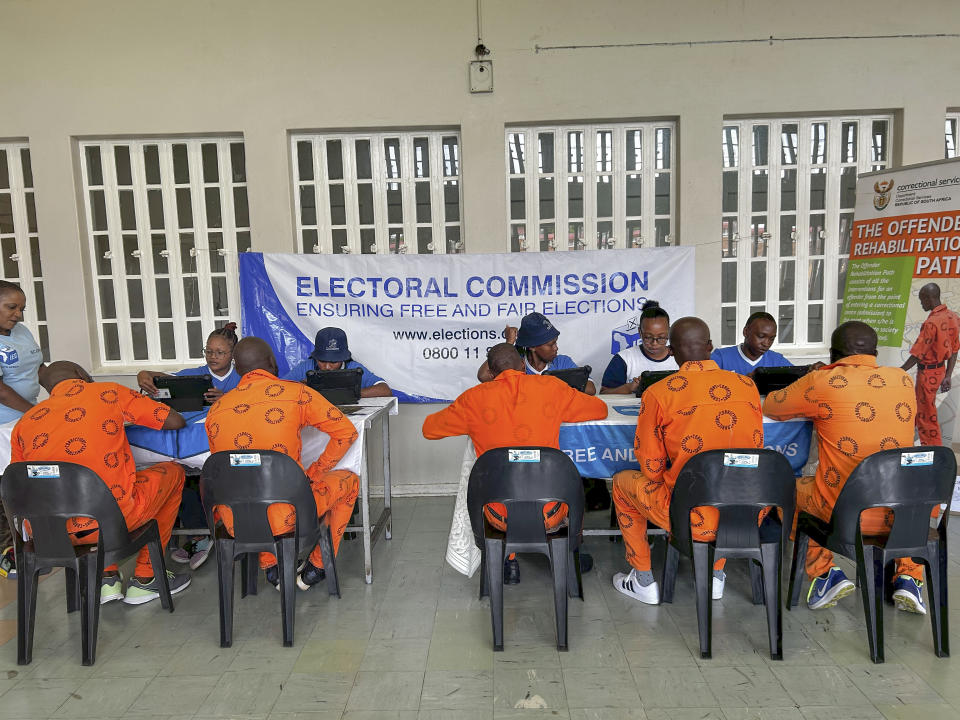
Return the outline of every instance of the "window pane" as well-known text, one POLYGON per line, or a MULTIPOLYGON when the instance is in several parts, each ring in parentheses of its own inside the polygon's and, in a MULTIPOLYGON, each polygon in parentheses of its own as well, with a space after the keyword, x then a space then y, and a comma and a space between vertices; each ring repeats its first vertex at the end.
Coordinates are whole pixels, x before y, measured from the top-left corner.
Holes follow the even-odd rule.
POLYGON ((539 191, 539 215, 541 219, 549 219, 555 217, 554 190, 554 180, 551 176, 547 178, 540 178, 538 183, 539 191))
POLYGON ((780 262, 780 276, 779 299, 782 301, 793 301, 795 298, 795 261, 790 260, 780 262))
POLYGON ((849 254, 850 250, 850 243, 853 220, 853 213, 841 213, 839 221, 839 254, 844 255, 849 254))
POLYGON ((174 336, 173 323, 159 323, 160 347, 161 359, 172 359, 176 357, 176 350, 174 336))
POLYGON ((159 318, 168 318, 172 317, 172 306, 170 282, 168 278, 157 278, 155 281, 157 305, 157 310, 159 318))
POLYGON ((178 220, 178 225, 180 229, 193 227, 192 204, 191 192, 189 188, 177 188, 176 193, 178 220))
POLYGON ((769 132, 769 125, 754 125, 752 129, 752 158, 754 166, 764 166, 768 164, 769 132))
POLYGON ((642 176, 638 174, 628 174, 626 177, 626 216, 638 216, 642 214, 642 176))
POLYGON ((35 277, 42 276, 41 258, 39 246, 39 239, 36 237, 31 237, 30 241, 31 257, 33 273, 35 277))
POLYGON ((461 253, 464 251, 460 233, 460 228, 457 226, 446 227, 447 254, 452 254, 461 253))
MULTIPOLYGON (((344 186, 339 184, 331 184, 329 187, 329 202, 331 221, 332 225, 342 225, 346 224, 346 214, 344 192, 344 186)), ((316 224, 315 213, 311 216, 313 220, 312 224, 316 224)))
POLYGON ((459 149, 458 138, 455 136, 444 136, 441 145, 444 167, 444 176, 448 177, 460 175, 459 160, 459 149))
POLYGON ((175 144, 172 148, 174 171, 174 182, 177 184, 188 184, 190 180, 188 163, 187 146, 183 144, 175 144))
POLYGON ((822 300, 823 296, 824 280, 823 282, 824 260, 818 259, 809 261, 808 276, 808 300, 822 300))
POLYGON ((401 184, 395 182, 387 183, 387 201, 388 223, 399 223, 403 222, 402 198, 401 184))
POLYGON ((417 227, 417 234, 418 252, 421 254, 428 254, 433 252, 432 233, 432 229, 429 227, 417 227))
POLYGON ((356 140, 355 144, 356 162, 356 172, 357 178, 364 179, 370 179, 372 175, 370 151, 370 140, 356 140))
POLYGON ((6 149, 5 150, 0 149, 0 189, 10 189, 9 169, 6 149))
POLYGON ((780 231, 779 235, 780 243, 780 257, 791 257, 796 255, 796 228, 795 224, 796 220, 795 216, 791 215, 783 215, 780 219, 780 231))
POLYGON ((570 177, 568 180, 567 192, 568 190, 568 217, 578 218, 583 216, 583 177, 570 177))
POLYGON ((840 180, 840 207, 852 209, 855 208, 856 200, 856 191, 857 171, 856 167, 845 167, 841 169, 840 180))
POLYGON ((843 300, 845 289, 845 283, 849 261, 847 258, 841 258, 838 262, 838 274, 837 295, 838 299, 843 300))
POLYGON ((20 152, 21 162, 21 167, 24 187, 28 189, 33 188, 32 163, 29 148, 22 148, 20 152))
POLYGON ((613 152, 612 148, 613 134, 611 130, 601 130, 596 133, 596 170, 599 172, 610 172, 613 168, 613 152))
POLYGON ((166 238, 162 235, 152 235, 151 238, 153 264, 155 273, 164 274, 169 272, 166 254, 166 238))
POLYGON ((522 224, 511 224, 511 252, 520 252, 526 250, 526 226, 522 224))
POLYGON ((342 142, 339 140, 328 140, 326 144, 326 149, 328 176, 329 179, 343 179, 343 173, 342 142))
POLYGON ((656 169, 668 169, 672 168, 671 147, 672 129, 664 127, 656 129, 656 169))
POLYGON ((596 186, 596 213, 598 217, 610 217, 613 213, 613 178, 610 176, 598 176, 596 186))
POLYGON ((13 280, 18 280, 20 275, 16 252, 16 240, 12 237, 7 237, 0 239, 0 252, 3 252, 2 261, 3 271, 5 278, 13 280))
POLYGON ((810 204, 809 206, 811 210, 821 210, 825 209, 826 180, 826 168, 812 170, 810 177, 810 204))
POLYGON ((625 237, 629 247, 642 247, 643 243, 642 230, 642 220, 628 220, 626 224, 626 233, 625 237))
POLYGON ((794 343, 794 305, 781 305, 779 309, 778 328, 778 341, 783 344, 794 343))
POLYGON ((583 156, 584 152, 583 143, 583 132, 568 132, 567 137, 568 167, 568 172, 575 173, 579 173, 583 171, 583 156))
POLYGON ((822 164, 827 162, 827 123, 813 123, 811 126, 811 144, 810 159, 812 164, 822 164))
POLYGON ((723 258, 737 257, 738 244, 739 240, 738 233, 738 220, 734 217, 722 219, 721 238, 721 254, 723 258))
POLYGON ((754 216, 751 221, 751 235, 752 257, 765 257, 767 254, 767 249, 769 236, 768 236, 765 216, 754 216))
POLYGON ((125 146, 116 146, 114 149, 114 154, 117 184, 121 186, 128 186, 132 185, 132 178, 131 171, 129 147, 125 146))
POLYGON ((454 180, 444 182, 444 216, 446 222, 458 222, 460 219, 459 202, 459 188, 458 181, 454 180))
POLYGON ((825 241, 824 220, 824 215, 820 214, 810 215, 809 245, 809 254, 812 256, 824 254, 825 241))
POLYGON ((358 197, 358 220, 361 225, 369 225, 374 223, 373 192, 372 184, 366 183, 362 183, 357 185, 358 197))
POLYGON ((10 193, 0 193, 0 233, 11 234, 14 232, 14 228, 12 210, 12 198, 10 193))
POLYGON ((225 267, 224 256, 221 252, 224 248, 223 236, 222 233, 214 233, 212 232, 208 234, 207 243, 209 249, 208 258, 211 272, 225 272, 225 267))
POLYGON ((96 270, 98 275, 110 275, 112 271, 109 238, 105 235, 96 235, 94 238, 94 249, 96 265, 96 270))
POLYGON ((762 302, 766 300, 766 261, 755 261, 750 264, 751 290, 750 298, 752 302, 762 302))
POLYGON ((211 278, 211 287, 213 306, 213 312, 214 316, 226 316, 229 312, 226 282, 225 276, 216 276, 211 278))
POLYGON ((124 230, 136 230, 136 221, 133 190, 120 190, 118 193, 119 205, 121 220, 121 228, 124 230))
POLYGON ((400 147, 400 142, 398 138, 389 138, 384 140, 384 158, 386 177, 392 179, 401 177, 400 147))
POLYGON ((121 360, 119 340, 119 336, 116 323, 104 323, 102 327, 104 339, 104 348, 105 360, 110 361, 116 361, 121 360))
POLYGON ((414 177, 421 178, 426 178, 430 176, 429 147, 427 138, 423 137, 418 137, 413 140, 414 164, 414 177))
POLYGON ((157 230, 164 228, 163 204, 162 195, 162 191, 158 189, 153 189, 147 191, 148 211, 151 229, 157 230))
POLYGON ((721 284, 721 302, 725 303, 730 302, 736 302, 737 266, 735 262, 723 262, 721 265, 721 273, 722 277, 721 284))
POLYGON ((218 187, 209 187, 204 189, 205 195, 207 226, 213 228, 220 228, 222 225, 220 195, 220 191, 218 187))
POLYGON ((722 203, 722 211, 725 213, 735 213, 738 209, 738 191, 739 173, 736 171, 727 171, 722 173, 722 190, 723 194, 722 203))
POLYGON ((183 277, 183 285, 185 313, 188 317, 200 316, 200 303, 197 277, 183 277))
POLYGON ((139 248, 137 235, 124 235, 122 238, 125 270, 127 275, 139 275, 140 271, 139 248))
POLYGON ((510 178, 510 219, 521 219, 525 218, 525 192, 524 188, 525 182, 524 178, 510 178))
POLYGON ((98 281, 100 299, 101 317, 107 319, 116 319, 115 301, 112 281, 108 279, 98 281))
POLYGON ((34 192, 24 192, 24 202, 27 215, 27 228, 29 233, 37 233, 37 222, 34 196, 34 192))
POLYGON ((671 221, 668 219, 657 219, 654 221, 655 233, 655 246, 660 247, 672 245, 671 228, 671 221))
POLYGON ((34 282, 35 302, 34 315, 39 322, 44 322, 47 320, 45 304, 45 296, 43 282, 41 281, 34 282))
POLYGON ((572 222, 568 224, 568 250, 579 250, 585 248, 584 226, 582 222, 572 222))
POLYGON ((190 358, 199 358, 203 357, 204 336, 202 330, 200 321, 192 321, 187 323, 188 346, 190 358))
POLYGON ((525 171, 525 134, 521 132, 511 133, 508 137, 508 148, 510 160, 510 165, 509 170, 510 174, 523 174, 525 171))
POLYGON ((90 199, 91 224, 93 231, 107 231, 107 222, 104 191, 100 190, 92 190, 89 195, 90 199))
POLYGON ((781 195, 781 211, 795 211, 797 208, 796 201, 797 179, 797 171, 794 169, 781 170, 781 183, 780 187, 781 195))
POLYGON ((552 223, 542 223, 540 226, 540 247, 541 251, 552 251, 556 249, 555 228, 555 224, 551 222, 552 223))
POLYGON ((131 328, 133 351, 135 360, 147 360, 149 355, 148 350, 146 332, 146 324, 142 322, 137 323, 132 323, 131 328))
POLYGON ((538 164, 539 173, 548 174, 553 173, 555 168, 554 157, 554 133, 540 133, 538 136, 538 149, 539 153, 538 164))
POLYGON ((314 179, 313 164, 312 143, 307 141, 296 143, 297 153, 297 157, 298 179, 302 181, 311 181, 314 179))
MULTIPOLYGON (((300 212, 302 225, 317 225, 317 217, 314 193, 314 186, 310 185, 305 185, 300 187, 300 212)), ((333 214, 333 201, 331 198, 331 214, 333 214)), ((343 224, 338 222, 333 220, 334 224, 343 224)), ((331 188, 342 186, 331 186, 331 188)))
POLYGON ((751 212, 766 212, 767 206, 768 170, 754 170, 752 176, 751 212))
POLYGON ((332 236, 333 252, 336 254, 343 254, 347 245, 347 234, 345 230, 339 229, 334 229, 331 234, 332 236))
POLYGON ((605 221, 597 223, 597 249, 605 249, 613 247, 614 243, 613 232, 613 223, 610 221, 605 221))
POLYGON ((807 341, 810 343, 820 343, 823 339, 823 305, 808 305, 808 322, 807 341))
POLYGON ((131 318, 144 318, 143 296, 141 282, 139 279, 129 279, 127 282, 127 287, 129 314, 131 318))
POLYGON ((658 215, 665 215, 670 213, 670 173, 661 172, 655 174, 655 205, 654 212, 658 215))
POLYGON ((146 183, 152 185, 159 185, 161 181, 158 146, 154 145, 148 145, 143 147, 146 183))
POLYGON ((781 129, 781 162, 785 165, 793 165, 797 163, 799 137, 797 124, 784 124, 781 129))
POLYGON ((844 122, 841 127, 841 162, 846 163, 852 163, 857 161, 858 123, 854 122, 844 122))
POLYGON ((642 130, 638 129, 631 129, 626 131, 626 169, 629 171, 640 171, 642 168, 642 130))
MULTIPOLYGON (((417 182, 415 186, 416 218, 418 223, 424 223, 431 222, 431 207, 430 186, 430 182, 417 182)), ((372 202, 372 194, 371 196, 371 204, 372 202)))
MULTIPOLYGON (((87 177, 88 185, 93 186, 99 186, 103 185, 100 148, 96 146, 87 146, 85 150, 87 170, 87 177)), ((4 171, 6 168, 6 162, 3 163, 4 171)), ((4 154, 4 162, 6 156, 4 154)))
POLYGON ((233 191, 235 215, 235 226, 238 228, 249 227, 249 213, 247 197, 247 191, 246 187, 234 187, 233 191))
POLYGON ((203 179, 205 183, 215 183, 219 181, 218 152, 216 144, 210 143, 205 143, 201 145, 201 155, 203 171, 203 179))
POLYGON ((872 124, 872 151, 871 155, 873 163, 884 163, 888 160, 887 153, 887 132, 888 122, 885 120, 875 120, 872 124))
POLYGON ((736 344, 737 332, 736 307, 725 307, 721 309, 721 344, 725 346, 736 344))
POLYGON ((739 166, 739 128, 734 125, 729 127, 724 127, 722 133, 722 168, 735 168, 739 166))
POLYGON ((302 230, 302 253, 310 253, 319 252, 318 234, 316 230, 302 230))
POLYGON ((230 144, 232 177, 233 182, 240 183, 246 182, 245 157, 245 145, 241 142, 235 142, 230 144))
POLYGON ((360 231, 360 236, 361 254, 376 254, 378 251, 376 240, 376 231, 372 228, 362 228, 360 231))

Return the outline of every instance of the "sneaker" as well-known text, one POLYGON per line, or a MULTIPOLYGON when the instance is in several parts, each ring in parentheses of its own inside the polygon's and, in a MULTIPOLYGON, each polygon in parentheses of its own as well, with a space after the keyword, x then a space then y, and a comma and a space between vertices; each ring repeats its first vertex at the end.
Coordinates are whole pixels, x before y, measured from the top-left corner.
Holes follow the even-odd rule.
POLYGON ((278 592, 280 591, 280 580, 279 565, 274 565, 265 569, 266 580, 275 587, 278 592))
POLYGON ((503 579, 504 585, 519 584, 520 580, 520 574, 519 563, 517 558, 504 560, 503 579))
POLYGON ((309 588, 325 579, 325 570, 322 568, 317 568, 313 563, 308 560, 303 566, 297 578, 297 584, 300 589, 304 591, 308 590, 309 588))
POLYGON ((615 574, 613 578, 613 585, 617 591, 643 603, 651 605, 658 605, 660 602, 660 598, 658 585, 655 581, 645 586, 641 585, 636 575, 636 570, 632 569, 628 574, 620 573, 615 574))
POLYGON ((183 547, 174 549, 170 555, 172 561, 182 564, 188 564, 194 551, 195 541, 190 540, 183 545, 183 547))
MULTIPOLYGON (((159 598, 159 582, 155 576, 148 582, 143 582, 135 577, 130 579, 123 602, 127 604, 138 605, 159 598)), ((180 574, 176 575, 168 570, 166 574, 171 595, 179 593, 190 585, 191 579, 189 574, 180 574)))
POLYGON ((926 614, 926 609, 923 602, 922 593, 922 583, 907 575, 898 575, 894 581, 893 601, 898 610, 924 615, 926 614))
POLYGON ((579 554, 579 561, 581 574, 589 572, 593 569, 594 565, 593 557, 588 553, 581 551, 579 554))
POLYGON ((724 571, 720 570, 713 570, 712 593, 712 600, 718 600, 722 599, 725 586, 726 575, 724 571))
POLYGON ((194 542, 194 550, 189 559, 189 563, 191 570, 197 570, 207 559, 213 546, 213 540, 209 537, 204 537, 194 542))
POLYGON ((817 610, 832 607, 842 598, 852 593, 855 588, 854 583, 848 579, 839 567, 833 566, 826 575, 814 578, 811 583, 807 597, 807 603, 810 610, 817 610))
POLYGON ((100 604, 103 605, 109 602, 124 598, 122 586, 122 578, 119 572, 105 572, 103 576, 100 592, 100 604))
POLYGON ((0 576, 15 580, 17 576, 15 553, 13 546, 9 546, 4 548, 0 557, 0 576))

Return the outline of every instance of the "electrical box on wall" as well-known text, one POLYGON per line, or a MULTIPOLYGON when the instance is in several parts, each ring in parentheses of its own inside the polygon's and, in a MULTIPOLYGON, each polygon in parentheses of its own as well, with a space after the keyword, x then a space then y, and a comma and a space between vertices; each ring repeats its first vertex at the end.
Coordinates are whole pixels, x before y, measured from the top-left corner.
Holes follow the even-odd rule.
POLYGON ((478 60, 469 62, 469 87, 471 93, 489 93, 493 92, 492 60, 478 60))

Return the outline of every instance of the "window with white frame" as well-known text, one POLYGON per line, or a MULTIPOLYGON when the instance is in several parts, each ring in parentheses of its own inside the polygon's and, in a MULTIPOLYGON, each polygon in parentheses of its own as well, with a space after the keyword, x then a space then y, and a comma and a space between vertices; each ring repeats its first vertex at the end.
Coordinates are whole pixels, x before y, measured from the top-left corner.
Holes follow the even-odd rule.
POLYGON ((242 138, 220 138, 83 141, 79 147, 99 350, 103 365, 122 365, 142 361, 179 364, 202 359, 205 339, 208 333, 239 317, 237 253, 251 249, 244 146, 242 138))
POLYGON ((724 121, 722 132, 722 218, 721 341, 724 346, 739 342, 741 327, 752 312, 765 310, 778 319, 778 344, 796 347, 822 348, 838 317, 847 270, 858 173, 883 169, 889 165, 893 123, 891 115, 845 117, 770 119, 724 121))
POLYGON ((42 349, 44 359, 50 361, 49 344, 42 273, 30 151, 27 142, 0 142, 0 253, 0 274, 4 280, 16 283, 23 289, 26 300, 23 323, 28 327, 42 349))
POLYGON ((292 168, 295 193, 297 246, 302 253, 367 254, 438 254, 463 252, 460 134, 456 131, 414 131, 374 133, 291 133, 292 168))
POLYGON ((675 125, 672 121, 564 126, 509 127, 505 136, 508 216, 507 227, 508 247, 512 252, 667 246, 675 243, 675 177, 673 165, 675 154, 675 125))
POLYGON ((945 159, 951 159, 960 157, 960 149, 958 149, 958 142, 960 142, 960 112, 951 112, 947 114, 945 121, 945 159))

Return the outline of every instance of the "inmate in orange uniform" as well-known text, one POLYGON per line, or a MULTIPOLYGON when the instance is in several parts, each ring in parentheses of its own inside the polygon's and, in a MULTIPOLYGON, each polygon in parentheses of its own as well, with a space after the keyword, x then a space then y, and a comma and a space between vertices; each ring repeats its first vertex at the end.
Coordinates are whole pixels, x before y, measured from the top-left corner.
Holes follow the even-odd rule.
MULTIPOLYGON (((626 548, 626 560, 638 571, 651 571, 650 547, 647 538, 647 520, 669 531, 669 507, 676 478, 687 461, 698 452, 722 448, 763 447, 763 432, 758 391, 751 378, 721 369, 714 360, 686 361, 678 372, 646 389, 641 401, 635 438, 635 454, 641 469, 620 471, 614 476, 613 497, 626 548)), ((719 513, 715 508, 694 508, 690 514, 693 539, 699 541, 715 540, 719 513)), ((716 570, 724 566, 722 559, 715 564, 716 570)))
MULTIPOLYGON (((559 428, 562 423, 602 419, 607 416, 607 406, 601 399, 576 391, 560 379, 551 376, 529 375, 509 368, 501 372, 494 379, 471 388, 463 393, 448 407, 426 417, 422 431, 425 438, 434 439, 460 435, 469 435, 474 445, 477 457, 494 448, 520 445, 559 448, 559 428)), ((558 502, 544 507, 546 529, 555 528, 566 515, 566 507, 558 502)), ((505 506, 492 502, 486 509, 488 520, 497 528, 504 530, 505 506)))
MULTIPOLYGON (((851 472, 867 456, 881 450, 913 445, 914 395, 911 378, 900 368, 879 367, 873 355, 851 355, 806 375, 788 387, 768 395, 763 406, 764 414, 774 419, 805 417, 813 419, 818 436, 819 464, 816 476, 799 478, 797 486, 797 510, 803 510, 825 521, 829 520, 838 496, 851 472)), ((810 540, 805 568, 810 579, 826 574, 833 565, 833 554, 810 540)), ((892 517, 888 509, 874 508, 863 513, 861 523, 864 534, 883 534, 890 531, 892 517)), ((909 559, 898 559, 897 574, 906 574, 922 582, 922 567, 909 559)))
POLYGON ((943 445, 936 406, 936 396, 946 373, 946 365, 950 358, 960 350, 960 318, 941 303, 933 308, 922 326, 917 339, 910 350, 910 355, 918 360, 918 368, 916 386, 916 427, 922 445, 943 445))
MULTIPOLYGON (((99 475, 112 491, 130 530, 155 517, 158 523, 162 547, 168 544, 179 508, 185 477, 184 469, 175 462, 164 462, 137 472, 123 428, 127 422, 155 429, 161 428, 170 411, 168 407, 118 384, 110 382, 88 382, 77 379, 60 381, 50 392, 50 397, 27 412, 13 428, 11 461, 71 462, 83 465, 99 475)), ((135 576, 148 579, 154 575, 147 548, 142 548, 137 557, 135 576)), ((73 518, 67 528, 72 532, 89 531, 97 526, 89 518, 73 518)), ((95 543, 97 534, 89 533, 82 538, 84 543, 95 543)), ((115 565, 104 570, 117 570, 115 565)))
MULTIPOLYGON (((300 463, 301 444, 300 433, 303 426, 312 425, 331 437, 320 457, 306 470, 317 506, 318 518, 328 512, 335 554, 352 512, 359 488, 359 477, 350 471, 333 469, 359 435, 352 424, 341 412, 318 393, 302 383, 280 380, 266 370, 258 369, 245 374, 235 389, 224 395, 210 408, 206 423, 210 451, 267 449, 282 452, 300 463)), ((272 531, 276 534, 291 532, 295 527, 295 514, 291 505, 276 503, 267 510, 272 531)), ((260 566, 265 569, 277 564, 276 558, 271 553, 260 553, 260 566)), ((219 513, 229 533, 233 532, 232 512, 224 507, 219 513)), ((311 552, 310 560, 317 569, 323 567, 319 545, 311 552)))

